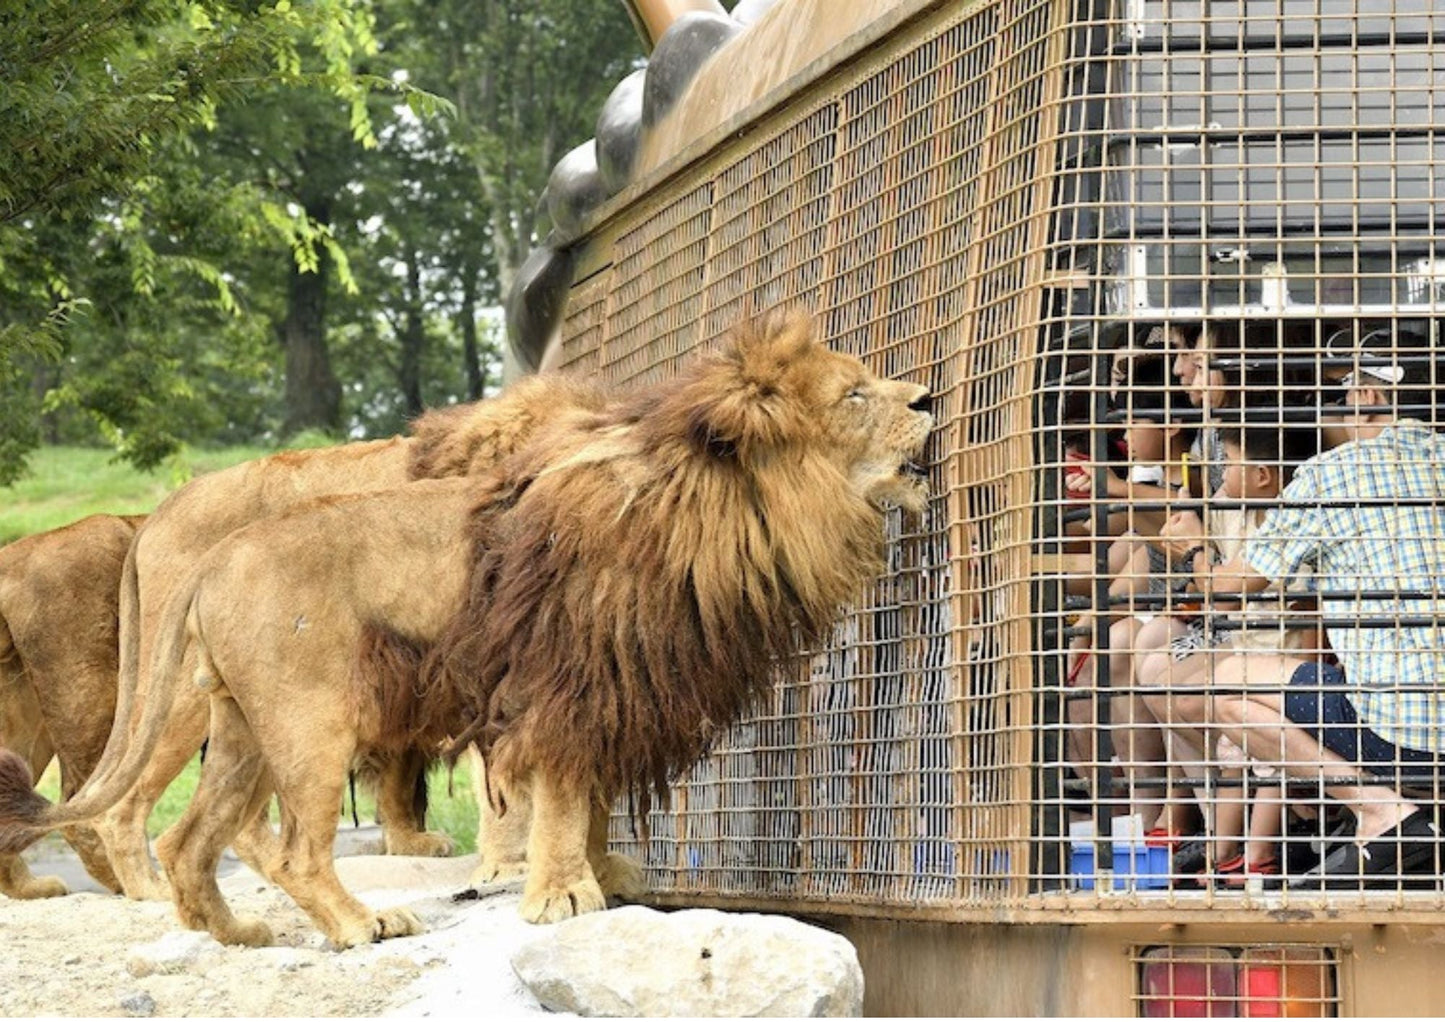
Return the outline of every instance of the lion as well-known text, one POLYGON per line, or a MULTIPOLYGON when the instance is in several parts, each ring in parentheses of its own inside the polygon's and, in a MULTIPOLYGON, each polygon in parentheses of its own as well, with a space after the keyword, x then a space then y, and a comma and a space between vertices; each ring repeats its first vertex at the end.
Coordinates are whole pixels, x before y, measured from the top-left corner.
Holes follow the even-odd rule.
POLYGON ((361 751, 475 743, 485 756, 495 813, 506 814, 512 792, 532 798, 521 914, 542 923, 604 908, 607 894, 636 894, 642 874, 634 862, 606 852, 607 807, 627 792, 638 813, 772 685, 777 665, 823 637, 841 607, 882 567, 884 508, 921 509, 927 488, 918 462, 932 424, 925 387, 879 379, 854 358, 829 351, 796 314, 740 325, 722 351, 696 358, 672 381, 638 390, 597 410, 567 409, 491 473, 315 502, 232 533, 209 551, 166 609, 139 726, 115 769, 55 808, 33 794, 20 758, 0 752, 0 851, 17 851, 46 829, 91 819, 119 798, 151 753, 182 680, 186 648, 198 651, 193 683, 211 694, 210 748, 196 795, 181 820, 156 843, 183 923, 229 943, 260 945, 272 940, 264 922, 232 916, 215 880, 218 855, 276 793, 284 825, 267 870, 338 948, 420 931, 407 909, 370 910, 341 887, 330 854, 346 766, 361 751))
MULTIPOLYGON (((38 778, 53 758, 59 761, 62 796, 70 797, 92 771, 105 746, 116 701, 118 588, 124 560, 142 516, 93 515, 64 527, 20 539, 0 549, 0 744, 17 751, 26 759, 33 775, 38 778)), ((69 892, 59 877, 34 877, 19 855, 0 855, 0 893, 19 899, 55 897, 69 892)), ((119 885, 92 827, 74 827, 65 834, 89 873, 105 887, 118 892, 119 885)))
MULTIPOLYGON (((480 472, 511 451, 563 407, 599 407, 597 389, 578 381, 541 386, 528 379, 489 400, 427 412, 413 423, 410 437, 280 453, 199 477, 166 499, 138 532, 122 578, 120 712, 117 736, 130 720, 134 693, 145 693, 158 624, 169 596, 180 586, 203 553, 233 530, 315 497, 387 489, 418 479, 480 472)), ((97 826, 122 888, 132 898, 165 899, 170 893, 152 865, 144 825, 160 796, 200 748, 206 734, 208 705, 200 690, 183 689, 176 694, 168 727, 131 792, 97 826)), ((417 829, 425 810, 424 760, 411 750, 397 750, 386 759, 367 763, 379 783, 377 796, 386 852, 399 855, 447 855, 452 850, 449 837, 417 829)), ((115 764, 113 756, 100 765, 107 771, 115 764)), ((237 849, 250 857, 249 844, 237 849)))

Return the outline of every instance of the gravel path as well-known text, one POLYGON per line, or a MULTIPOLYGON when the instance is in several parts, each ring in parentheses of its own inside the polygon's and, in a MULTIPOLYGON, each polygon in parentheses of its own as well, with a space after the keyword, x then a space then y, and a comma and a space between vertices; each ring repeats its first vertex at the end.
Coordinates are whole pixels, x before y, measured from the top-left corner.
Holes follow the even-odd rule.
POLYGON ((454 901, 452 895, 464 889, 475 857, 441 860, 360 855, 337 860, 342 882, 367 904, 380 908, 405 903, 427 926, 427 933, 340 952, 331 950, 307 918, 284 893, 241 865, 221 884, 236 911, 263 917, 276 933, 277 946, 260 949, 222 947, 207 935, 181 929, 170 904, 134 902, 112 895, 87 892, 33 903, 0 899, 0 976, 0 1014, 11 1016, 334 1016, 540 1014, 544 1011, 516 979, 509 965, 512 952, 539 932, 517 916, 517 888, 488 888, 478 900, 454 901))

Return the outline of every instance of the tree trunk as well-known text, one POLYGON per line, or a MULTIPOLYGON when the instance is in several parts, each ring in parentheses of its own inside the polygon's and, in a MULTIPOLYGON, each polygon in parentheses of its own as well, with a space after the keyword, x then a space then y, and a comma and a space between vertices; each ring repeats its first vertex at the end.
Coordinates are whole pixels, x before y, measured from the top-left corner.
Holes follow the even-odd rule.
POLYGON ((419 254, 413 250, 407 253, 408 269, 407 273, 408 285, 404 327, 400 335, 401 353, 399 379, 408 418, 420 415, 424 408, 421 389, 422 361, 426 340, 419 269, 419 254))
POLYGON ((288 436, 311 427, 338 434, 341 429, 341 389, 330 363, 325 334, 325 302, 330 259, 323 248, 319 254, 319 263, 316 272, 302 273, 293 261, 289 273, 287 314, 280 327, 281 340, 285 351, 285 414, 283 433, 288 436))
POLYGON ((463 354, 469 399, 475 401, 485 397, 486 375, 481 362, 476 321, 476 272, 469 264, 463 267, 463 295, 458 317, 463 341, 463 354))

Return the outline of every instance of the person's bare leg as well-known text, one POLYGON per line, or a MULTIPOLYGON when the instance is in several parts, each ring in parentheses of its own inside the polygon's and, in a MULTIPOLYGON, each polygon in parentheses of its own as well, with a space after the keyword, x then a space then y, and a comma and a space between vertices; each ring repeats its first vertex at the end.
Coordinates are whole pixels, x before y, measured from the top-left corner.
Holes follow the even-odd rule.
POLYGON ((1250 793, 1250 814, 1245 846, 1246 861, 1252 865, 1278 859, 1278 845, 1283 832, 1283 789, 1276 787, 1256 789, 1250 793))
MULTIPOLYGON (((1149 622, 1141 632, 1136 674, 1143 705, 1161 730, 1165 749, 1163 757, 1169 772, 1197 780, 1205 776, 1202 750, 1205 739, 1201 729, 1207 704, 1202 696, 1173 691, 1201 685, 1207 680, 1208 654, 1195 654, 1180 660, 1175 660, 1168 644, 1187 630, 1185 624, 1175 619, 1161 617, 1149 622)), ((1211 812, 1198 785, 1170 786, 1165 796, 1163 809, 1153 825, 1177 835, 1189 832, 1196 807, 1208 823, 1211 812)))
POLYGON ((1277 765, 1290 776, 1310 778, 1325 776, 1356 778, 1356 782, 1327 786, 1325 794, 1346 804, 1356 815, 1356 840, 1363 842, 1391 830, 1420 807, 1389 786, 1359 779, 1356 766, 1325 747, 1284 715, 1282 690, 1302 661, 1291 657, 1252 655, 1224 658, 1216 669, 1215 682, 1220 688, 1246 689, 1242 694, 1213 696, 1212 711, 1217 729, 1252 758, 1277 765))

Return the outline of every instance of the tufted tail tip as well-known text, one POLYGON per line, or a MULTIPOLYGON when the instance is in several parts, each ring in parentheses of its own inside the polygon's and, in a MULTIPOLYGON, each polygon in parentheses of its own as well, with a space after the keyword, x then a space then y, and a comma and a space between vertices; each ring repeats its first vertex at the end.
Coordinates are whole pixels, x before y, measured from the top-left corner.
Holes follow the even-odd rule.
POLYGON ((28 764, 19 756, 10 750, 0 749, 0 853, 15 854, 32 844, 44 832, 33 825, 42 812, 50 807, 50 803, 34 790, 34 781, 28 764))

